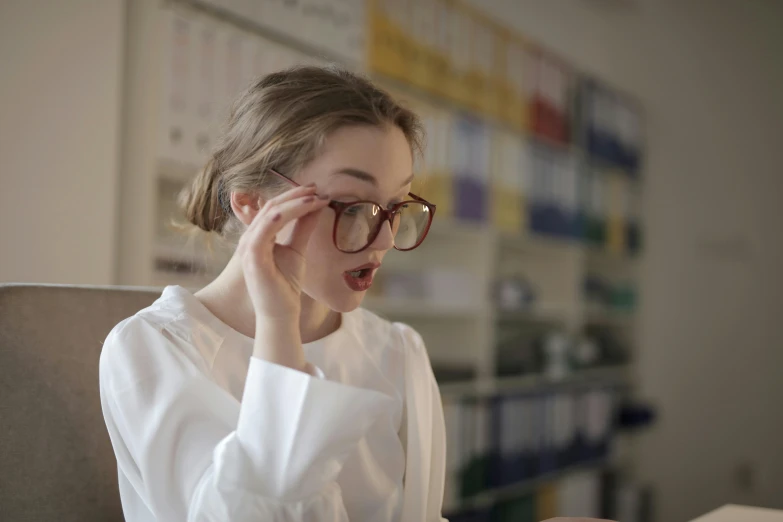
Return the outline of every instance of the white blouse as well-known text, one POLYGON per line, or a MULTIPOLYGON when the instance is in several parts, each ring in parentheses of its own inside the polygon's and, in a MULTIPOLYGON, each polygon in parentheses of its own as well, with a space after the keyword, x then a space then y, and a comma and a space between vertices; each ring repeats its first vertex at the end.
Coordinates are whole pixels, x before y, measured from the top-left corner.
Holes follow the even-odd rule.
POLYGON ((307 360, 316 367, 317 377, 252 357, 253 340, 223 324, 186 289, 169 286, 152 306, 117 325, 106 340, 100 360, 100 387, 103 412, 117 459, 121 499, 127 521, 344 522, 440 522, 445 468, 445 434, 440 397, 420 335, 406 325, 386 321, 363 309, 343 314, 341 327, 331 335, 303 346, 307 360))

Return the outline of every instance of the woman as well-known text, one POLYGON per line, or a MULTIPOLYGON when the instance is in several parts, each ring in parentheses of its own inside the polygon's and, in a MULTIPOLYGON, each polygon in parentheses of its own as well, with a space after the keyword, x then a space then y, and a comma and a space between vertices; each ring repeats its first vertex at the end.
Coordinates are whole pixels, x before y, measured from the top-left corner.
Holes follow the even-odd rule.
POLYGON ((180 287, 168 287, 156 303, 116 326, 105 342, 100 363, 100 387, 104 416, 117 458, 121 498, 127 521, 431 522, 440 520, 445 464, 445 432, 440 397, 421 337, 407 325, 389 323, 358 307, 389 249, 413 250, 425 239, 436 207, 410 193, 414 155, 422 141, 419 119, 363 78, 344 71, 308 67, 268 75, 246 91, 235 104, 221 144, 183 198, 188 220, 202 229, 238 241, 235 253, 222 274, 195 295, 180 287))
POLYGON ((365 79, 344 71, 307 67, 268 75, 246 91, 234 106, 221 144, 183 198, 188 220, 202 229, 237 241, 236 251, 222 274, 195 295, 180 287, 169 287, 155 304, 119 324, 106 340, 99 367, 103 412, 118 462, 120 490, 126 521, 140 521, 427 521, 440 520, 444 473, 445 436, 440 398, 422 340, 410 326, 389 323, 358 307, 389 249, 411 250, 424 240, 436 207, 410 193, 414 155, 422 140, 419 119, 365 79))

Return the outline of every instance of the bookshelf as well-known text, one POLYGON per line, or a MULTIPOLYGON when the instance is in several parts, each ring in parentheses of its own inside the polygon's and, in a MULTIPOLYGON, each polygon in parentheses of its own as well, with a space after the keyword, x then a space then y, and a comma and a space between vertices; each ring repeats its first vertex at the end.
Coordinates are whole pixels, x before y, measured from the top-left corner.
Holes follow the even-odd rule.
MULTIPOLYGON (((463 97, 437 91, 432 82, 407 80, 398 70, 381 70, 371 57, 378 6, 397 5, 379 0, 334 0, 327 24, 324 12, 285 11, 286 2, 224 0, 138 0, 128 5, 129 35, 125 73, 118 284, 201 288, 219 272, 231 255, 230 249, 200 234, 184 235, 171 225, 181 220, 174 196, 199 170, 231 98, 253 77, 298 64, 336 63, 367 74, 422 115, 429 134, 429 149, 420 162, 423 195, 438 204, 440 210, 426 243, 411 253, 390 252, 365 307, 390 320, 406 322, 418 330, 426 342, 445 402, 470 404, 472 418, 490 419, 496 398, 529 394, 553 398, 611 388, 621 394, 632 393, 635 332, 635 287, 641 256, 630 244, 631 223, 638 225, 642 181, 620 162, 597 158, 589 139, 574 131, 569 139, 558 138, 561 126, 583 129, 587 111, 580 106, 577 69, 550 84, 569 86, 553 98, 556 106, 570 109, 557 125, 538 127, 528 124, 540 108, 521 118, 510 118, 487 103, 470 103, 463 97), (488 149, 475 155, 484 159, 483 183, 488 201, 510 203, 509 211, 499 217, 489 210, 480 218, 464 219, 457 204, 444 196, 443 180, 456 184, 463 168, 452 153, 459 144, 453 130, 463 120, 485 137, 488 149), (554 376, 542 361, 542 347, 554 334, 574 345, 590 337, 606 360, 568 365, 554 376), (549 205, 535 210, 542 200, 572 211, 574 223, 552 227, 549 205), (524 350, 532 354, 526 359, 505 359, 524 350), (519 366, 517 374, 503 374, 500 367, 519 366), (509 200, 496 195, 517 192, 520 198, 509 200), (180 95, 184 109, 169 104, 180 95), (198 54, 212 52, 211 62, 198 54), (561 201, 563 187, 572 191, 561 201), (182 85, 199 86, 186 93, 182 85)), ((607 468, 611 457, 576 459, 573 464, 465 496, 456 491, 446 506, 451 515, 489 508, 505 499, 525 495, 568 474, 607 468)), ((413 46, 435 63, 444 56, 398 34, 402 48, 413 46)), ((537 89, 516 78, 517 93, 533 99, 537 89)), ((473 12, 488 28, 498 25, 473 12)), ((636 137, 638 128, 625 133, 636 137)), ((494 92, 503 99, 503 88, 494 92)))

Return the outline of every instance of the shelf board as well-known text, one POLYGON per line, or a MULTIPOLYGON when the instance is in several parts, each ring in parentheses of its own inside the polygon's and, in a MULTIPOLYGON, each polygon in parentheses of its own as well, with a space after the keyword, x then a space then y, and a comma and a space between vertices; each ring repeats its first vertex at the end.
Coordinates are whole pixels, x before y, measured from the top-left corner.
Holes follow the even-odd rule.
POLYGON ((490 508, 499 502, 514 499, 533 492, 539 487, 544 484, 559 480, 570 474, 585 471, 598 471, 606 469, 612 465, 608 459, 589 461, 571 466, 526 480, 505 486, 486 490, 476 495, 460 501, 458 506, 446 510, 450 516, 471 510, 478 510, 490 508))
POLYGON ((627 252, 614 252, 605 247, 601 247, 596 245, 586 244, 587 264, 611 267, 622 265, 633 265, 639 261, 639 254, 634 254, 627 252))
POLYGON ((585 243, 577 238, 570 238, 537 234, 529 231, 516 234, 512 234, 501 231, 496 231, 500 248, 521 252, 546 253, 579 252, 585 250, 585 243))
POLYGON ((451 302, 431 301, 426 299, 388 298, 369 296, 364 299, 363 307, 380 315, 395 317, 403 317, 408 318, 414 316, 418 318, 447 319, 462 319, 479 318, 485 315, 489 305, 478 305, 472 302, 451 302))
POLYGON ((585 324, 589 326, 604 326, 622 328, 628 328, 634 326, 635 314, 630 311, 603 309, 590 309, 585 316, 585 324))
POLYGON ((593 383, 604 384, 625 384, 630 380, 629 369, 627 365, 618 365, 579 370, 561 379, 555 379, 542 374, 536 374, 469 381, 440 384, 440 391, 442 396, 453 397, 487 397, 510 392, 517 392, 564 389, 574 388, 593 383))
POLYGON ((555 305, 538 304, 517 310, 505 310, 497 307, 494 314, 498 322, 522 322, 548 324, 560 324, 567 323, 570 315, 564 307, 555 305))

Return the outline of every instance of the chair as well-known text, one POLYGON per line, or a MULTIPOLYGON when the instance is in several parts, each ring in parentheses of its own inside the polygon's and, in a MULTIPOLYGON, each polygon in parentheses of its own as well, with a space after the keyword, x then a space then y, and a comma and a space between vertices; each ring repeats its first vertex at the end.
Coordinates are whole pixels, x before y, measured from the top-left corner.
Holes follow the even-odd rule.
POLYGON ((102 416, 98 383, 98 363, 103 341, 116 323, 149 305, 161 294, 159 290, 105 287, 32 285, 0 285, 0 521, 19 522, 107 522, 124 520, 118 492, 116 462, 102 416))

